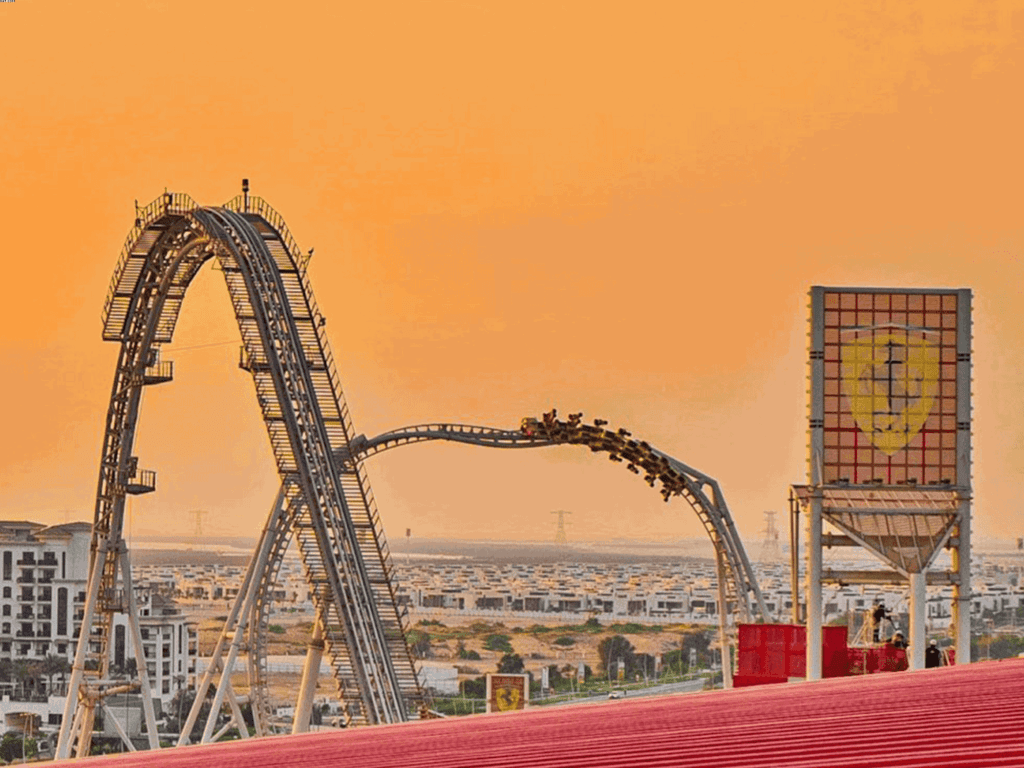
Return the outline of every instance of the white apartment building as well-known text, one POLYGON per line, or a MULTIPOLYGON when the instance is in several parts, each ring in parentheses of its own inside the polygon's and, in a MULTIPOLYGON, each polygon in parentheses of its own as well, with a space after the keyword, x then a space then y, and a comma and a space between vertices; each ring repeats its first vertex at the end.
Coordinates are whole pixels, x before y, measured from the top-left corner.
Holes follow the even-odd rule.
MULTIPOLYGON (((27 521, 0 521, 0 664, 7 660, 15 670, 25 663, 38 665, 51 655, 65 659, 69 665, 73 662, 83 615, 88 576, 91 524, 80 522, 49 526, 27 521)), ((135 590, 152 694, 165 709, 178 689, 188 687, 194 680, 197 645, 196 626, 183 616, 172 601, 145 587, 135 590)), ((53 703, 42 720, 52 725, 59 723, 64 691, 60 677, 40 674, 31 679, 0 682, 0 714, 26 710, 26 702, 61 702, 55 713, 53 703)), ((110 651, 114 667, 123 667, 134 655, 127 630, 127 617, 116 614, 110 651)))

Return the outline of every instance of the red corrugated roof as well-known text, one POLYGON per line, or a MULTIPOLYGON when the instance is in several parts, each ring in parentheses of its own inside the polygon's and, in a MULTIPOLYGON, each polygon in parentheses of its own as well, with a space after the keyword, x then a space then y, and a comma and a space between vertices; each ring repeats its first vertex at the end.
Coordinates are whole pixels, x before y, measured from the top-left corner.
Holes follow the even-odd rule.
POLYGON ((729 766, 783 766, 795 768, 966 767, 1024 766, 1024 658, 920 671, 640 699, 605 701, 583 706, 537 708, 523 712, 486 715, 172 749, 92 759, 88 763, 116 767, 258 768, 262 766, 349 766, 353 768, 477 766, 533 767, 658 766, 715 768, 729 766))

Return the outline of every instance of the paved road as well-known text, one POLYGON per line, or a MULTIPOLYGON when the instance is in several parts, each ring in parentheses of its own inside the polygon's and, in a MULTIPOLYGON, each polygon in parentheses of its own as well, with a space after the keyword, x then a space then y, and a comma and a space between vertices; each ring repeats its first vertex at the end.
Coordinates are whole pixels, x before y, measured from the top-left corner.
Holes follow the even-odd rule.
MULTIPOLYGON (((701 678, 697 679, 651 686, 638 689, 628 689, 625 699, 631 699, 699 691, 704 689, 705 680, 701 678)), ((587 696, 556 702, 545 706, 560 706, 595 702, 607 700, 608 692, 600 692, 587 696)))

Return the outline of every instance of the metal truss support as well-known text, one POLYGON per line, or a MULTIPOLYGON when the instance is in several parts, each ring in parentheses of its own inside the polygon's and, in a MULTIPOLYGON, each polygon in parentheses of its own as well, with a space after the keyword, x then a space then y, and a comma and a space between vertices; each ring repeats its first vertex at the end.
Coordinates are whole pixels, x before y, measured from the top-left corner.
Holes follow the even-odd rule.
MULTIPOLYGON (((266 571, 276 537, 283 524, 286 506, 285 501, 285 486, 281 486, 254 553, 251 558, 238 593, 200 683, 197 688, 195 700, 179 736, 179 745, 189 744, 191 732, 197 721, 210 686, 215 676, 220 673, 219 680, 201 741, 206 743, 212 735, 214 724, 226 698, 237 705, 231 685, 231 677, 238 654, 245 644, 245 636, 260 583, 258 576, 266 571)), ((265 735, 262 722, 257 718, 257 735, 265 735)))
MULTIPOLYGON (((272 532, 263 558, 254 555, 247 590, 248 604, 238 603, 202 685, 197 708, 219 670, 215 712, 226 702, 241 733, 246 731, 230 680, 230 670, 245 639, 258 645, 250 650, 250 682, 258 733, 266 733, 269 711, 265 689, 265 648, 259 646, 270 603, 270 589, 284 548, 293 536, 300 541, 307 579, 323 619, 324 641, 341 694, 355 724, 404 721, 422 700, 419 682, 404 636, 406 618, 396 605, 390 557, 365 472, 339 473, 332 457, 335 451, 345 451, 354 432, 306 271, 308 257, 301 254, 280 216, 261 200, 244 194, 222 208, 202 208, 187 196, 167 193, 140 211, 120 257, 104 308, 103 338, 121 345, 106 424, 93 528, 89 588, 56 754, 61 757, 87 755, 95 713, 104 693, 128 682, 111 674, 110 655, 113 615, 129 611, 151 748, 158 746, 126 548, 122 536, 125 495, 155 490, 155 473, 140 469, 132 452, 143 387, 171 380, 172 364, 160 361, 160 345, 171 341, 186 290, 202 265, 215 256, 225 277, 243 342, 242 367, 251 373, 288 502, 274 505, 286 519, 272 532), (118 570, 123 575, 123 591, 118 591, 118 570)), ((181 736, 183 742, 197 719, 193 711, 181 736)), ((207 722, 203 739, 217 738, 207 722)))

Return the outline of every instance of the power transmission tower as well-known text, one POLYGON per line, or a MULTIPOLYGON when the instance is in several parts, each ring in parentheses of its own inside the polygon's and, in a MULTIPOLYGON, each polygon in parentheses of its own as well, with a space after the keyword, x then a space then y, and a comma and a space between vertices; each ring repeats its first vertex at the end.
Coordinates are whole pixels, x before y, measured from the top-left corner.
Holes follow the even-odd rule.
POLYGON ((551 514, 558 515, 557 527, 554 542, 557 545, 567 545, 567 539, 565 527, 565 516, 573 513, 570 511, 560 511, 552 511, 551 514))
POLYGON ((779 534, 775 524, 776 511, 764 511, 765 523, 765 528, 763 532, 764 537, 761 546, 761 562, 774 562, 781 560, 781 552, 779 542, 779 534))
POLYGON ((210 513, 206 510, 193 510, 188 513, 194 520, 194 535, 197 540, 202 538, 203 534, 202 521, 203 517, 210 513))

